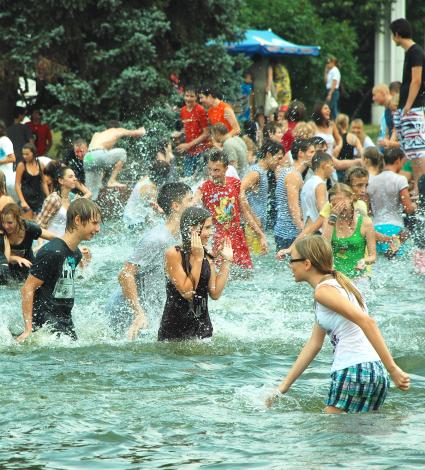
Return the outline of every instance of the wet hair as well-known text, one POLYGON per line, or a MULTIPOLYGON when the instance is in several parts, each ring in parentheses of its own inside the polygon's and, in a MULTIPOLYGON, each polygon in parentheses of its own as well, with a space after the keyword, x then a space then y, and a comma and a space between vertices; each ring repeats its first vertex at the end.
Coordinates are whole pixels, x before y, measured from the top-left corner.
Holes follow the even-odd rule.
POLYGON ((313 143, 311 139, 308 139, 296 138, 291 145, 291 153, 292 157, 294 160, 298 160, 298 155, 300 151, 305 152, 307 151, 309 147, 313 146, 313 143))
POLYGON ((3 223, 3 219, 8 215, 12 215, 12 216, 15 220, 17 222, 18 230, 25 230, 25 224, 21 216, 21 209, 18 204, 17 204, 13 202, 5 205, 2 210, 0 214, 0 219, 1 223, 3 223))
POLYGON ((321 165, 321 164, 325 162, 332 161, 332 158, 328 153, 320 151, 317 151, 313 157, 311 163, 312 170, 315 172, 321 165))
POLYGON ((412 37, 412 29, 410 23, 404 18, 400 18, 395 20, 390 24, 390 29, 393 34, 397 34, 402 38, 407 39, 411 39, 412 37))
POLYGON ((209 161, 214 162, 221 162, 226 166, 228 166, 229 162, 229 158, 228 154, 224 151, 217 149, 211 149, 205 152, 209 161))
POLYGON ((48 176, 52 179, 53 186, 53 190, 60 194, 61 190, 61 186, 59 182, 59 178, 63 178, 67 170, 73 170, 61 161, 52 161, 44 168, 44 174, 48 176))
POLYGON ((389 91, 396 94, 400 92, 401 87, 402 83, 399 81, 394 81, 390 83, 389 87, 389 91))
POLYGON ((155 185, 160 186, 165 182, 170 172, 171 167, 169 163, 165 161, 157 160, 151 164, 148 170, 149 179, 155 183, 155 185))
POLYGON ((311 140, 313 145, 316 147, 317 146, 323 146, 328 144, 326 142, 322 137, 318 136, 313 136, 311 140))
POLYGON ((345 181, 347 185, 351 186, 352 184, 352 178, 362 178, 370 176, 368 171, 365 167, 361 166, 351 166, 345 173, 345 181))
POLYGON ((384 151, 384 161, 386 165, 391 165, 398 161, 399 160, 401 160, 406 157, 404 151, 400 148, 389 148, 384 151))
POLYGON ((74 231, 77 227, 75 223, 75 219, 78 215, 83 226, 85 225, 93 219, 101 221, 102 219, 101 212, 99 208, 96 203, 88 199, 84 198, 80 198, 71 202, 66 215, 66 231, 70 232, 74 231))
POLYGON ((200 94, 207 96, 211 95, 214 98, 221 98, 221 94, 216 90, 210 87, 204 87, 200 90, 200 94))
POLYGON ((263 133, 264 138, 268 139, 269 138, 276 133, 278 127, 279 128, 283 129, 283 124, 279 122, 274 121, 270 121, 264 126, 263 133))
POLYGON ((362 309, 365 308, 364 300, 360 292, 346 276, 340 272, 335 270, 333 266, 333 255, 331 243, 320 235, 308 235, 295 242, 295 247, 301 258, 308 259, 317 271, 324 274, 331 274, 344 290, 349 294, 353 294, 362 309))
POLYGON ((311 117, 313 121, 317 126, 324 127, 328 127, 330 123, 330 119, 326 119, 323 115, 322 110, 325 105, 327 105, 327 103, 323 102, 317 102, 314 107, 313 110, 311 117))
POLYGON ((218 134, 223 136, 227 134, 228 132, 228 130, 226 126, 222 123, 218 123, 210 127, 210 131, 213 136, 218 134))
POLYGON ((289 105, 287 110, 286 111, 285 115, 285 119, 289 121, 290 122, 296 122, 303 121, 305 120, 306 110, 304 103, 298 100, 293 100, 289 105))
POLYGON ((191 192, 191 188, 187 184, 180 182, 171 182, 169 183, 165 183, 159 190, 157 198, 157 202, 159 206, 167 217, 172 213, 172 205, 174 202, 181 203, 184 198, 187 194, 191 192))
POLYGON ((331 188, 328 193, 328 198, 329 200, 334 196, 341 193, 349 197, 354 197, 354 193, 352 189, 349 185, 342 183, 335 183, 331 188))
POLYGON ((374 167, 378 168, 381 173, 384 164, 383 160, 383 156, 377 147, 372 146, 365 149, 364 149, 363 153, 363 157, 364 159, 369 160, 373 167, 374 167))
POLYGON ((38 154, 37 155, 37 150, 34 144, 30 143, 26 143, 22 148, 22 150, 27 149, 31 151, 35 160, 37 160, 38 154))
POLYGON ((8 195, 6 179, 6 177, 3 171, 1 169, 0 171, 0 196, 7 195, 8 195))
POLYGON ((273 156, 277 154, 279 151, 283 151, 284 149, 281 143, 268 139, 263 144, 257 153, 257 158, 260 160, 266 158, 267 154, 269 153, 273 156))
POLYGON ((6 126, 4 121, 2 120, 0 120, 0 137, 5 136, 6 134, 6 126))
POLYGON ((349 124, 349 119, 348 115, 341 113, 339 114, 338 114, 335 120, 335 123, 337 127, 339 132, 342 134, 342 130, 348 130, 349 124))

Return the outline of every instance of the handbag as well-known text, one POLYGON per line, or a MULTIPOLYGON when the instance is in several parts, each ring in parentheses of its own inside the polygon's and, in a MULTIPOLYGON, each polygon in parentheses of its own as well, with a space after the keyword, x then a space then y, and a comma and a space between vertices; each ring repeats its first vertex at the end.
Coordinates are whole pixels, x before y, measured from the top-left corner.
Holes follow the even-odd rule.
POLYGON ((278 104, 276 100, 272 94, 271 91, 266 92, 265 103, 264 109, 266 117, 267 116, 276 112, 278 108, 278 104))

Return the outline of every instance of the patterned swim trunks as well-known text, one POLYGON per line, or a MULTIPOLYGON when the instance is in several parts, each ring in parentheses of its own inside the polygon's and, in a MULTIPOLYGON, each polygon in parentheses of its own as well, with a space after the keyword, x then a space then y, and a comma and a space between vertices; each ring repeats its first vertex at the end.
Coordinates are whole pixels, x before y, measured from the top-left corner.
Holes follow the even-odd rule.
POLYGON ((403 115, 403 109, 398 109, 394 112, 393 119, 395 128, 397 133, 397 137, 406 156, 410 160, 421 158, 425 158, 425 116, 423 107, 412 108, 408 115, 403 115))
POLYGON ((390 383, 388 374, 385 369, 381 361, 362 363, 340 370, 334 371, 331 375, 331 385, 328 397, 326 401, 326 405, 335 407, 350 413, 366 412, 379 409, 384 403, 390 383))

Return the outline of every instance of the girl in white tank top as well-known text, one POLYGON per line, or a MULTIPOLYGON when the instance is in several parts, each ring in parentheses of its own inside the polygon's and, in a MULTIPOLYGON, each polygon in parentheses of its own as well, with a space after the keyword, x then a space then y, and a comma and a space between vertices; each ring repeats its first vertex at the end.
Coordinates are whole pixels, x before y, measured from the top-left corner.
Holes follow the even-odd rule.
POLYGON ((359 291, 345 276, 333 269, 332 247, 321 235, 310 235, 295 243, 289 262, 296 282, 307 282, 314 288, 315 309, 316 321, 311 335, 294 364, 278 388, 277 392, 266 401, 269 407, 275 398, 288 391, 291 386, 310 364, 321 349, 327 333, 334 348, 334 358, 331 370, 331 385, 326 403, 325 411, 329 413, 354 412, 364 412, 379 409, 384 402, 389 386, 387 370, 396 386, 405 392, 410 386, 409 376, 397 366, 388 349, 376 323, 367 313, 367 308, 359 291))

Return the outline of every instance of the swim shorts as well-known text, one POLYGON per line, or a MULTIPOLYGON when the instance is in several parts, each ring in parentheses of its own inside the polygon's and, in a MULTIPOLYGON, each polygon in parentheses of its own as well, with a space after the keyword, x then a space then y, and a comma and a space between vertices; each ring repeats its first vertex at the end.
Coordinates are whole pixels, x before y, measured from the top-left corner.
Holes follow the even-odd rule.
POLYGON ((425 116, 423 107, 412 108, 408 115, 403 115, 403 109, 397 109, 394 114, 394 124, 401 147, 409 160, 414 160, 420 158, 425 158, 425 116))
POLYGON ((389 377, 381 361, 376 361, 357 364, 341 370, 334 371, 331 375, 331 385, 326 403, 327 406, 332 406, 343 410, 348 413, 366 412, 379 409, 383 404, 387 395, 388 389, 390 384, 389 377))

